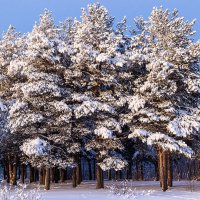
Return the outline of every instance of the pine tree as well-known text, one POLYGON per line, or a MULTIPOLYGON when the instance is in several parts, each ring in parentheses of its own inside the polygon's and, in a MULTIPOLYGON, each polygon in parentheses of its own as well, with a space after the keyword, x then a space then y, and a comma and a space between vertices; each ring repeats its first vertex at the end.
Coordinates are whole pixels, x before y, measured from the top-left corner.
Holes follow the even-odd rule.
POLYGON ((12 88, 13 83, 18 81, 18 78, 14 79, 10 75, 10 69, 12 68, 14 73, 16 69, 14 64, 16 60, 19 60, 23 53, 23 49, 25 48, 24 37, 20 35, 20 34, 16 32, 14 27, 10 26, 5 34, 4 32, 0 44, 0 97, 3 103, 1 105, 1 133, 2 133, 1 138, 1 148, 2 160, 4 164, 7 180, 10 184, 15 185, 16 183, 16 167, 18 159, 16 155, 20 155, 18 143, 20 141, 19 138, 11 135, 9 127, 7 126, 8 122, 8 115, 9 107, 13 104, 14 100, 12 96, 13 92, 11 88, 12 88))
POLYGON ((159 149, 160 157, 162 184, 163 191, 167 190, 166 172, 166 165, 167 152, 171 152, 180 153, 185 155, 191 157, 194 153, 187 141, 197 136, 200 129, 198 101, 199 101, 199 75, 197 63, 199 58, 199 43, 194 44, 190 38, 193 33, 192 28, 194 22, 185 22, 183 18, 178 17, 178 13, 176 9, 171 13, 167 10, 160 8, 154 8, 147 22, 140 19, 141 34, 134 40, 141 39, 141 53, 147 58, 144 60, 145 68, 144 74, 134 81, 134 94, 129 101, 129 108, 132 112, 125 117, 125 121, 132 123, 132 133, 128 136, 131 138, 138 137, 145 141, 150 145, 155 145, 159 149))
MULTIPOLYGON (((74 93, 74 98, 77 102, 77 104, 74 108, 75 117, 79 122, 82 121, 88 133, 89 141, 86 145, 87 150, 96 150, 97 168, 97 188, 103 188, 103 174, 102 169, 107 170, 114 167, 117 170, 124 168, 126 163, 115 150, 120 149, 124 149, 119 139, 117 139, 116 134, 121 132, 121 128, 117 118, 117 113, 115 109, 116 98, 115 89, 117 86, 116 77, 117 75, 116 70, 123 65, 119 45, 122 38, 113 31, 112 26, 114 18, 110 17, 106 9, 98 4, 88 5, 88 10, 83 9, 82 11, 81 22, 76 21, 76 30, 73 43, 75 52, 72 56, 73 65, 68 74, 73 74, 74 79, 73 84, 76 89, 77 93, 74 93)), ((78 127, 80 123, 76 123, 78 127)))
POLYGON ((66 87, 65 89, 64 72, 67 66, 67 62, 63 57, 63 48, 58 29, 54 24, 51 14, 47 9, 40 18, 40 23, 35 25, 31 33, 28 34, 26 42, 27 42, 27 49, 23 57, 23 62, 15 62, 15 65, 21 67, 21 76, 23 76, 23 81, 14 85, 13 89, 16 95, 16 101, 12 106, 9 113, 10 120, 9 124, 12 135, 21 135, 23 144, 20 148, 26 156, 26 160, 33 166, 42 167, 46 167, 46 189, 49 189, 49 168, 52 166, 57 166, 63 168, 73 165, 74 162, 71 153, 76 152, 78 147, 75 143, 72 142, 70 127, 71 113, 71 109, 66 103, 65 99, 70 93, 66 87))

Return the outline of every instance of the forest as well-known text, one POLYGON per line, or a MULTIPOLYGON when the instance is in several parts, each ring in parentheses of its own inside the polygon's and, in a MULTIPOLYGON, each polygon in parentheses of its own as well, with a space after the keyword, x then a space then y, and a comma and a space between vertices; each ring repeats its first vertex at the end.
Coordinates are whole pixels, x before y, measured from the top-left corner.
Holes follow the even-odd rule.
POLYGON ((3 33, 0 42, 0 163, 3 177, 10 185, 17 185, 18 181, 31 183, 38 182, 44 186, 46 190, 50 190, 51 184, 71 180, 72 187, 76 187, 86 180, 95 180, 97 189, 104 188, 104 180, 153 180, 160 181, 161 190, 165 191, 173 185, 173 180, 190 179, 200 180, 200 164, 199 160, 200 146, 200 40, 194 40, 194 20, 190 22, 179 16, 178 9, 171 10, 154 7, 147 20, 142 17, 135 18, 133 26, 129 28, 125 16, 118 24, 103 5, 95 3, 82 10, 80 19, 69 18, 57 24, 54 21, 51 11, 45 9, 38 22, 34 24, 32 31, 28 33, 19 33, 14 27, 10 26, 7 31, 3 33))

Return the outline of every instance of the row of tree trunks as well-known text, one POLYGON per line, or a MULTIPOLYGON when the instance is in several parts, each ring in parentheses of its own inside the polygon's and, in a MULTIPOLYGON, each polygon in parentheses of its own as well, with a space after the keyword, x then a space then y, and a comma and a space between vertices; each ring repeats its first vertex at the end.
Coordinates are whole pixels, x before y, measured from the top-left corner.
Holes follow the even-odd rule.
POLYGON ((172 165, 172 161, 171 157, 169 153, 165 151, 160 148, 159 151, 159 173, 160 181, 160 185, 163 191, 165 191, 169 188, 167 187, 172 187, 173 175, 172 165))

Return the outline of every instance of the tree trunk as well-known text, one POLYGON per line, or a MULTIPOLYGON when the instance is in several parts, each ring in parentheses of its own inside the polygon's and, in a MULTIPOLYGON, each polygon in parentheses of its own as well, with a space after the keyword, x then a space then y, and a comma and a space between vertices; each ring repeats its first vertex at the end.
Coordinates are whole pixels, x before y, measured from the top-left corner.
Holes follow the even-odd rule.
POLYGON ((44 180, 43 182, 44 178, 44 171, 42 167, 40 168, 40 172, 39 179, 40 185, 44 185, 44 180))
POLYGON ((6 170, 6 166, 4 164, 3 169, 3 178, 5 181, 7 177, 6 170))
POLYGON ((119 171, 115 171, 115 180, 120 180, 120 171, 118 170, 119 171))
POLYGON ((76 166, 74 169, 73 167, 72 178, 72 185, 74 188, 77 187, 77 181, 76 174, 77 176, 76 170, 76 166))
POLYGON ((45 185, 45 180, 46 174, 46 170, 43 166, 43 177, 42 184, 45 185))
POLYGON ((61 175, 61 182, 64 183, 65 181, 65 169, 61 169, 60 173, 61 175))
POLYGON ((172 187, 173 185, 173 171, 172 162, 172 158, 169 152, 168 157, 168 187, 172 187))
POLYGON ((9 176, 10 184, 13 185, 17 185, 17 179, 16 181, 17 177, 17 168, 16 164, 13 164, 9 163, 9 176))
POLYGON ((82 179, 81 164, 81 159, 79 154, 76 159, 77 164, 76 169, 76 183, 77 181, 76 185, 79 185, 81 183, 82 179))
POLYGON ((24 185, 25 181, 25 165, 23 164, 21 164, 21 174, 20 172, 21 178, 20 176, 21 180, 21 181, 24 185))
POLYGON ((10 178, 9 167, 9 163, 6 164, 6 169, 7 179, 7 183, 10 183, 10 178))
POLYGON ((57 167, 55 167, 55 171, 54 175, 55 183, 58 183, 59 181, 59 171, 57 167))
POLYGON ((142 180, 143 182, 144 178, 143 165, 142 160, 140 163, 140 180, 142 180))
POLYGON ((45 188, 46 190, 50 190, 50 168, 48 167, 46 167, 45 181, 45 188))
POLYGON ((29 167, 30 170, 30 172, 29 177, 30 183, 34 182, 34 169, 30 164, 30 169, 29 167))
POLYGON ((104 188, 104 183, 103 172, 99 165, 97 163, 96 170, 96 179, 97 181, 96 185, 96 189, 104 188))
POLYGON ((162 165, 163 160, 162 149, 159 149, 158 152, 158 158, 159 162, 158 160, 159 166, 159 173, 160 187, 162 187, 162 180, 163 176, 162 171, 163 170, 162 165))
POLYGON ((167 184, 167 153, 161 149, 159 151, 160 162, 159 160, 160 164, 160 175, 162 190, 165 191, 166 191, 168 187, 167 184))
POLYGON ((93 163, 93 172, 94 176, 93 176, 95 181, 96 177, 96 160, 94 158, 93 163))
POLYGON ((108 171, 108 180, 111 180, 112 178, 112 172, 110 168, 108 171))
POLYGON ((136 159, 136 179, 138 182, 139 178, 139 170, 138 161, 136 159))
POLYGON ((131 180, 133 178, 132 169, 132 161, 130 161, 126 171, 126 179, 131 180))

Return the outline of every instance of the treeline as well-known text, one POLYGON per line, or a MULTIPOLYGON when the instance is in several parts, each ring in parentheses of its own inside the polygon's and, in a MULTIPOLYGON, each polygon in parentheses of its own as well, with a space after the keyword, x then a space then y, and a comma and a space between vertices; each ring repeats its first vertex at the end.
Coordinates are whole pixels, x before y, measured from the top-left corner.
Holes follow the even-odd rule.
POLYGON ((49 191, 51 182, 65 181, 71 177, 73 187, 78 186, 85 177, 86 171, 90 180, 96 178, 96 188, 104 188, 104 177, 109 180, 114 178, 119 179, 123 178, 141 180, 150 177, 159 180, 163 191, 172 186, 173 174, 183 176, 183 171, 189 171, 187 179, 198 176, 198 165, 200 118, 200 64, 200 42, 194 42, 192 37, 194 21, 190 22, 179 16, 177 10, 170 12, 161 8, 154 8, 146 22, 142 17, 136 18, 134 28, 129 29, 125 18, 114 27, 114 18, 110 16, 106 8, 98 4, 91 4, 87 9, 83 9, 80 20, 70 18, 56 26, 50 11, 45 10, 31 32, 26 34, 19 34, 12 26, 4 33, 0 42, 0 154, 0 158, 4 171, 4 179, 14 186, 19 178, 24 182, 29 170, 29 182, 39 181, 49 191), (184 169, 177 168, 183 160, 198 163, 193 167, 185 165, 184 169))

